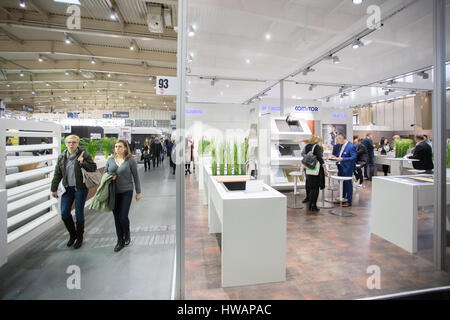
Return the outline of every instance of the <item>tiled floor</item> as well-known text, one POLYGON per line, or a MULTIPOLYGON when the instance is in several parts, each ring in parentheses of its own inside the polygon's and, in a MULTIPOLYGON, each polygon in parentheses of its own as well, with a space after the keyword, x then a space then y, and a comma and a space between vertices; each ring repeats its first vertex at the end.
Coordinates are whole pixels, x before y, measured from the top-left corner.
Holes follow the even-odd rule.
POLYGON ((419 230, 422 250, 417 255, 411 254, 379 237, 370 234, 369 218, 370 214, 370 186, 354 194, 354 206, 350 210, 357 216, 346 218, 331 215, 324 208, 318 213, 309 213, 302 209, 287 209, 287 278, 286 282, 228 288, 221 288, 220 259, 220 235, 208 234, 207 207, 201 204, 201 194, 194 176, 187 176, 186 181, 186 207, 185 211, 186 223, 186 299, 354 299, 441 286, 450 285, 450 273, 435 271, 430 261, 432 237, 430 231, 430 214, 421 214, 419 230), (367 282, 369 275, 366 268, 371 265, 378 265, 381 271, 381 289, 367 289, 367 282))

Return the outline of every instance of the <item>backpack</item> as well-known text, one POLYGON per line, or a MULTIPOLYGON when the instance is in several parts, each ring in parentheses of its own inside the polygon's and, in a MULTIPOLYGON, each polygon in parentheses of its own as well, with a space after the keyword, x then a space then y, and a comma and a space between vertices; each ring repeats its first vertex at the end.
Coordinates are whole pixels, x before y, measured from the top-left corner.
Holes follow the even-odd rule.
POLYGON ((315 168, 318 160, 317 159, 316 155, 314 155, 314 150, 317 145, 314 145, 311 151, 310 150, 307 154, 303 153, 302 152, 303 156, 302 163, 306 168, 313 169, 315 168))

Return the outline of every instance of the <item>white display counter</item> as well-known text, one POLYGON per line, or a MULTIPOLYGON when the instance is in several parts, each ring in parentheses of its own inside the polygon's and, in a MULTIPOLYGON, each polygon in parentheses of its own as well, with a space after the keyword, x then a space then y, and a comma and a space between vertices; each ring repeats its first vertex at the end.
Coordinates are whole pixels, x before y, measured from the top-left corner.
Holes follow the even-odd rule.
MULTIPOLYGON (((418 249, 418 207, 431 206, 434 204, 434 188, 433 183, 415 181, 410 177, 423 177, 427 175, 413 175, 409 176, 373 177, 372 188, 371 232, 400 247, 411 253, 416 253, 418 249)), ((450 183, 447 179, 447 204, 450 204, 450 183)), ((448 217, 449 211, 447 208, 447 230, 450 225, 448 217)))
MULTIPOLYGON (((412 159, 396 158, 393 157, 388 155, 374 155, 374 164, 377 165, 388 165, 390 168, 390 172, 391 176, 395 176, 402 175, 404 170, 402 169, 413 169, 412 162, 417 160, 412 159)), ((376 169, 375 171, 375 176, 376 174, 376 169)))
POLYGON ((210 175, 211 171, 204 167, 209 181, 207 187, 208 199, 208 216, 210 233, 221 233, 221 260, 222 286, 225 287, 286 281, 286 221, 287 217, 286 196, 267 185, 263 185, 264 191, 260 192, 248 193, 244 191, 228 191, 223 184, 216 181, 218 177, 210 175))

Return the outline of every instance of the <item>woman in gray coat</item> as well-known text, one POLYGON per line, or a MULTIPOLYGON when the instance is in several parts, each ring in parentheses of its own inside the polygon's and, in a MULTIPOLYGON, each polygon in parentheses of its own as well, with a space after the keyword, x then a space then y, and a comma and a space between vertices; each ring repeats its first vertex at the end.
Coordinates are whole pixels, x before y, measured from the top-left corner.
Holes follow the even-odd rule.
POLYGON ((140 182, 137 170, 137 166, 136 162, 132 157, 131 151, 128 143, 124 140, 118 140, 115 144, 114 151, 115 149, 114 156, 109 158, 107 161, 104 172, 113 175, 113 180, 116 185, 115 204, 113 212, 114 216, 117 237, 118 239, 114 251, 117 252, 130 243, 130 224, 128 216, 133 194, 133 185, 136 192, 136 201, 141 200, 141 193, 140 182))

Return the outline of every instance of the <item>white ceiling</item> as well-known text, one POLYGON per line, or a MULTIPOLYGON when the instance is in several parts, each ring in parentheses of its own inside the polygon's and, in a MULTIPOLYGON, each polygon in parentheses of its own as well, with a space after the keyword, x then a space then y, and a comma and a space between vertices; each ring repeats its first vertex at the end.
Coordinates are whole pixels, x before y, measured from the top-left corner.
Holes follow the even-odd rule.
MULTIPOLYGON (((338 93, 341 84, 351 85, 357 88, 373 84, 386 88, 377 82, 432 66, 433 59, 432 45, 432 1, 426 0, 409 1, 405 0, 374 1, 364 0, 361 5, 354 5, 351 0, 336 1, 272 0, 189 0, 189 24, 196 26, 196 35, 188 38, 188 52, 194 55, 193 62, 189 64, 191 71, 188 77, 189 100, 198 102, 241 103, 259 93, 266 88, 324 54, 364 28, 367 17, 366 9, 370 5, 380 5, 382 17, 403 3, 413 3, 386 21, 381 29, 363 38, 370 43, 356 50, 348 46, 337 53, 342 63, 335 65, 329 61, 323 61, 313 66, 316 71, 305 76, 301 74, 287 79, 294 81, 285 84, 286 98, 321 99, 338 93), (212 87, 209 80, 199 80, 198 76, 241 79, 258 79, 266 82, 219 80, 212 87), (307 84, 295 84, 295 80, 301 83, 327 84, 328 86, 319 85, 309 92, 307 84), (269 41, 265 37, 267 32, 271 37, 269 41), (228 83, 229 87, 223 87, 222 83, 228 83)), ((361 88, 344 99, 331 99, 326 105, 346 106, 386 99, 382 89, 361 88)), ((389 94, 388 98, 407 94, 410 88, 429 90, 432 86, 431 77, 428 81, 414 75, 394 85, 406 89, 389 94)), ((268 93, 268 98, 279 98, 279 88, 275 87, 268 93)), ((450 1, 447 1, 447 17, 450 17, 450 1)), ((447 38, 450 39, 450 23, 447 23, 447 38)), ((450 41, 447 41, 447 53, 450 60, 450 41)))

